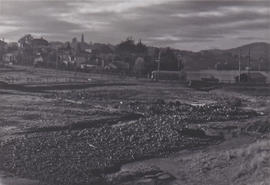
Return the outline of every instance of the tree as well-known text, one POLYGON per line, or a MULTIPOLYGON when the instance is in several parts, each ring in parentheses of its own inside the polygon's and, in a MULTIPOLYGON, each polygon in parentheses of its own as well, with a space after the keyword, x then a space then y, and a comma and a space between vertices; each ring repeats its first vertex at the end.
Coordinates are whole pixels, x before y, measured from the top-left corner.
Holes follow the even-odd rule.
POLYGON ((137 43, 136 48, 136 52, 139 53, 146 53, 147 51, 147 46, 142 43, 141 40, 137 43))
POLYGON ((178 70, 178 60, 172 49, 168 48, 165 48, 167 49, 163 52, 161 52, 161 56, 160 61, 161 59, 160 68, 162 70, 167 70, 171 71, 178 70))
POLYGON ((136 46, 133 39, 131 38, 133 37, 129 37, 124 41, 123 41, 119 44, 117 46, 117 51, 121 53, 134 53, 136 50, 136 46))
POLYGON ((28 34, 24 36, 18 40, 18 43, 22 46, 20 47, 25 47, 26 45, 30 45, 31 41, 34 39, 32 35, 30 34, 28 34))
POLYGON ((138 57, 135 61, 135 63, 133 69, 135 74, 139 76, 141 76, 145 71, 145 62, 144 58, 140 57, 138 57))
POLYGON ((16 43, 9 43, 7 46, 6 50, 8 51, 6 52, 11 52, 19 50, 18 49, 18 44, 16 43))
POLYGON ((151 72, 157 69, 157 64, 154 59, 154 58, 150 56, 147 56, 144 58, 145 62, 145 72, 149 74, 151 74, 151 72))

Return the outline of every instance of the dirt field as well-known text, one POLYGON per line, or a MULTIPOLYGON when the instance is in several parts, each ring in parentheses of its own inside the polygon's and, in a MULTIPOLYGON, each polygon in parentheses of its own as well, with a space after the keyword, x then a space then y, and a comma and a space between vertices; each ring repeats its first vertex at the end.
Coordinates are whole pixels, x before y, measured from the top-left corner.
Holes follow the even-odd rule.
POLYGON ((176 82, 154 82, 144 79, 137 79, 129 77, 71 72, 13 66, 12 68, 1 68, 0 73, 0 138, 1 142, 0 155, 0 167, 4 172, 0 174, 8 173, 15 175, 8 179, 4 175, 0 176, 5 185, 17 184, 9 180, 21 177, 39 181, 25 181, 27 185, 41 183, 58 185, 111 184, 195 184, 215 185, 224 184, 268 184, 270 158, 268 154, 269 149, 269 114, 270 110, 269 87, 255 87, 225 87, 208 92, 194 90, 176 82))

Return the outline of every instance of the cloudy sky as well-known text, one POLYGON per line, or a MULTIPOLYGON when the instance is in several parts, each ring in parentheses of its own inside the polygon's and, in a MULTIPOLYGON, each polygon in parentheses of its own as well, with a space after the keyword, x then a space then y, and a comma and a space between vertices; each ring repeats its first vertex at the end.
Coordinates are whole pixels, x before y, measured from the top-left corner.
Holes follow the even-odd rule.
POLYGON ((116 44, 130 35, 136 40, 140 39, 149 45, 160 46, 164 47, 167 46, 183 49, 197 51, 203 49, 221 48, 221 49, 234 47, 253 42, 261 41, 270 42, 270 1, 242 0, 234 0, 232 1, 224 0, 122 0, 0 0, 0 38, 3 37, 10 41, 16 41, 26 33, 30 33, 36 36, 42 36, 49 40, 69 41, 75 36, 79 38, 82 32, 85 34, 85 40, 95 42, 111 43, 116 44))

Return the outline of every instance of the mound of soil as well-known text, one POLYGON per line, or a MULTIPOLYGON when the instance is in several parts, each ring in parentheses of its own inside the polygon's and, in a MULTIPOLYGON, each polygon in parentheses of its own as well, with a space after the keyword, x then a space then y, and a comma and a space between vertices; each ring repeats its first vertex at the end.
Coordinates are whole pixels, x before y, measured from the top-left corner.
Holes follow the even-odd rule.
POLYGON ((161 156, 181 149, 207 145, 222 141, 223 137, 219 135, 208 135, 203 129, 190 127, 190 123, 199 122, 206 122, 214 120, 234 119, 245 118, 256 114, 251 111, 247 112, 239 110, 237 106, 229 103, 223 103, 207 105, 199 107, 183 104, 176 102, 167 103, 160 100, 147 105, 143 103, 137 102, 128 104, 130 110, 134 112, 144 113, 144 117, 139 118, 130 124, 117 124, 113 126, 103 126, 92 128, 86 128, 81 130, 73 129, 51 132, 33 133, 1 144, 0 155, 0 167, 13 173, 23 176, 44 181, 49 181, 58 185, 104 184, 109 183, 103 178, 104 174, 110 173, 119 170, 122 164, 132 161, 161 156))

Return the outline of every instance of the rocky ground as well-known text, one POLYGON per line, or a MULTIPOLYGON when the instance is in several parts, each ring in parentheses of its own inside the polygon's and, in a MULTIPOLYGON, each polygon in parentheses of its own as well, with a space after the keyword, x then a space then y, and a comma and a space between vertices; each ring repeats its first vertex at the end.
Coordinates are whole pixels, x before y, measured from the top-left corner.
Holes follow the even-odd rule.
MULTIPOLYGON (((86 79, 98 79, 90 82, 97 85, 89 87, 77 87, 69 89, 69 82, 62 82, 65 88, 51 88, 50 79, 42 84, 42 92, 27 92, 17 89, 4 87, 0 88, 1 112, 0 124, 1 128, 0 168, 18 176, 34 179, 50 184, 61 185, 106 184, 161 184, 252 184, 267 182, 267 173, 269 159, 267 152, 269 148, 268 135, 270 130, 269 121, 269 112, 267 88, 256 94, 241 89, 225 88, 209 92, 196 91, 176 83, 154 83, 143 80, 125 79, 113 77, 110 85, 104 84, 108 76, 81 74, 86 79)), ((31 76, 37 75, 32 71, 31 76)), ((38 71, 39 78, 43 78, 38 71)), ((81 78, 79 73, 76 78, 81 78)), ((38 84, 33 88, 39 88, 38 84)), ((8 75, 12 76, 11 70, 8 75)))

